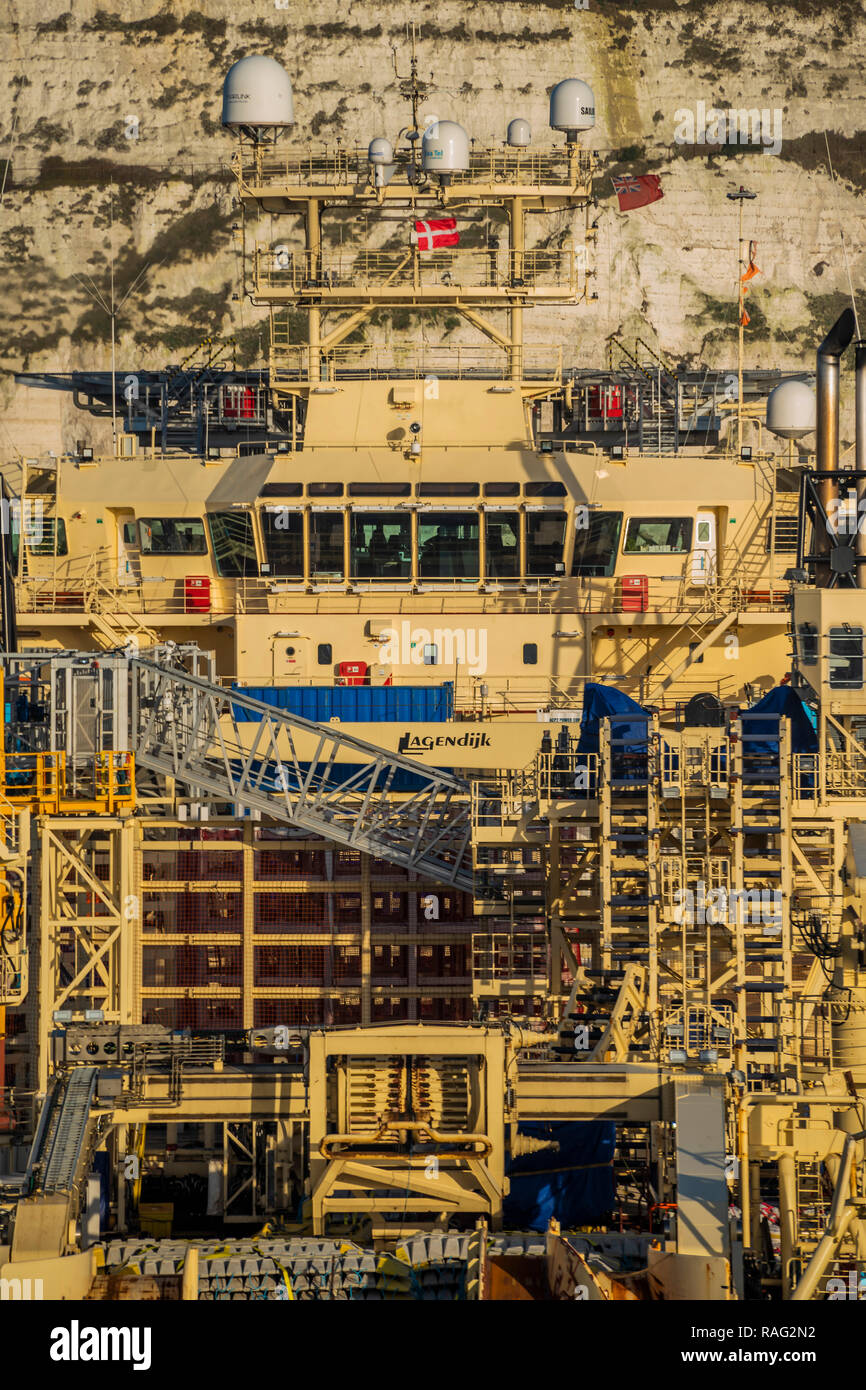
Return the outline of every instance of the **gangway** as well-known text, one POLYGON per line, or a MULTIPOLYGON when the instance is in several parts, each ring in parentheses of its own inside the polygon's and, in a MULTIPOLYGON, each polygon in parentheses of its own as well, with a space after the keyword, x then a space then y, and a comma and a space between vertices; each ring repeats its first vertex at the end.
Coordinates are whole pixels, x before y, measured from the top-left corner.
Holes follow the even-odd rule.
POLYGON ((229 692, 181 669, 142 658, 131 657, 130 743, 138 764, 227 802, 235 803, 392 862, 441 883, 473 891, 469 787, 456 776, 386 750, 332 726, 319 724, 253 699, 237 689, 229 692))

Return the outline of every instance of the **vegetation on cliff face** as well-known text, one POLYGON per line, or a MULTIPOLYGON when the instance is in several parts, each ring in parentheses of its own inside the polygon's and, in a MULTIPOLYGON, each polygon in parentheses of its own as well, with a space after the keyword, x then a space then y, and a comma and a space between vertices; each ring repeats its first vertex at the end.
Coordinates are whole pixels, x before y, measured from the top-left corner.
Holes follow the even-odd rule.
MULTIPOLYGON (((866 187, 866 144, 862 129, 866 20, 859 0, 839 0, 827 9, 805 0, 708 5, 705 0, 634 0, 582 10, 563 0, 356 0, 348 9, 332 0, 285 6, 272 0, 147 0, 130 10, 93 0, 17 0, 0 20, 0 82, 8 96, 0 111, 0 156, 8 157, 0 239, 0 291, 7 309, 0 364, 9 370, 98 366, 107 361, 107 321, 76 277, 87 272, 105 293, 112 256, 119 295, 145 271, 118 324, 124 360, 154 366, 208 334, 237 337, 242 361, 255 361, 268 344, 267 324, 243 294, 230 167, 231 139, 219 128, 219 88, 224 70, 247 51, 270 52, 288 66, 295 87, 297 123, 289 144, 362 144, 380 131, 394 137, 409 118, 391 57, 405 74, 407 24, 417 21, 421 77, 432 82, 421 111, 460 119, 481 143, 498 143, 510 115, 527 114, 538 142, 546 139, 546 92, 560 76, 583 75, 597 93, 598 124, 590 139, 603 161, 597 185, 594 304, 528 315, 527 336, 560 343, 580 365, 603 361, 608 335, 639 330, 672 357, 730 362, 736 286, 736 210, 725 194, 742 183, 759 195, 748 207, 746 234, 758 242, 762 274, 749 301, 748 360, 797 366, 846 293, 838 224, 844 223, 855 283, 864 279, 866 246, 857 200, 866 187), (704 105, 779 111, 784 139, 778 158, 750 146, 690 146, 675 143, 676 111, 704 105), (610 180, 615 173, 660 173, 665 198, 648 209, 620 215, 610 180), (835 191, 827 172, 826 130, 836 177, 835 191)), ((417 334, 418 319, 406 312, 389 321, 381 314, 355 333, 373 340, 417 334)), ((583 223, 557 214, 534 227, 537 245, 561 246, 583 223)), ((464 322, 444 312, 425 320, 426 337, 472 338, 464 322)), ((352 247, 364 229, 334 215, 325 227, 331 244, 352 247)), ((390 223, 373 235, 373 244, 392 250, 405 243, 405 229, 390 223)), ((463 246, 486 245, 493 223, 466 221, 463 246)), ((302 338, 303 316, 291 313, 291 339, 302 338)), ((265 222, 262 235, 292 238, 265 222)))

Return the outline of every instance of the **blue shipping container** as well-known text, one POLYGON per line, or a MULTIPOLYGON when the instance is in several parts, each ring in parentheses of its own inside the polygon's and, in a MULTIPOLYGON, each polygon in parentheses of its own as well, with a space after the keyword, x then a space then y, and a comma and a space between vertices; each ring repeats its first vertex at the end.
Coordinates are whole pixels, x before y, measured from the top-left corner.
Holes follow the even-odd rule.
MULTIPOLYGON (((232 689, 251 698, 315 722, 326 723, 333 718, 346 722, 446 722, 454 716, 454 682, 446 682, 438 686, 321 686, 247 687, 234 685, 232 689)), ((236 705, 234 711, 237 722, 256 722, 253 713, 236 705)))

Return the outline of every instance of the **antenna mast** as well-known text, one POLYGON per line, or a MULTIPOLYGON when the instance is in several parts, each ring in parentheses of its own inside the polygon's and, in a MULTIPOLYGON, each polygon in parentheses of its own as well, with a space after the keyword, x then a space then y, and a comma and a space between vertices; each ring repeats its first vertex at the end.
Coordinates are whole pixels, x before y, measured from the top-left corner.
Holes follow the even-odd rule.
POLYGON ((396 47, 392 49, 394 72, 400 84, 401 95, 410 101, 412 112, 412 126, 409 136, 410 140, 417 140, 420 136, 418 121, 419 106, 421 101, 428 93, 431 84, 419 79, 416 40, 416 24, 414 19, 411 24, 410 41, 411 39, 410 70, 408 77, 401 75, 398 69, 396 47))

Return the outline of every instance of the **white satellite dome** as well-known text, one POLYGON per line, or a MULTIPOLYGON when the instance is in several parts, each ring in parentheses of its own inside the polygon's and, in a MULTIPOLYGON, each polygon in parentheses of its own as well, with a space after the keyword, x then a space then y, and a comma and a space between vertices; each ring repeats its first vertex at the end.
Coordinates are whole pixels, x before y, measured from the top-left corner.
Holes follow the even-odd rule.
POLYGON ((528 147, 531 142, 531 128, 529 123, 526 119, 517 117, 511 120, 508 126, 506 139, 509 146, 518 147, 528 147))
POLYGON ((469 169, 470 144, 468 134, 462 126, 452 121, 442 120, 433 122, 424 132, 422 140, 421 163, 425 171, 440 174, 446 174, 469 169))
POLYGON ((390 142, 384 137, 375 137, 368 146, 368 161, 372 164, 389 164, 393 162, 393 148, 390 142))
POLYGON ((595 124, 595 96, 589 85, 580 79, 572 78, 561 81, 553 89, 550 96, 550 107, 549 124, 552 129, 565 131, 573 138, 574 133, 592 128, 595 124))
POLYGON ((223 86, 222 125, 228 128, 286 127, 294 123, 292 83, 285 69, 273 58, 262 55, 252 55, 239 60, 228 71, 223 86))
POLYGON ((814 430, 816 425, 816 398, 814 389, 802 380, 788 380, 775 387, 767 399, 766 426, 774 434, 783 438, 796 439, 814 430))

